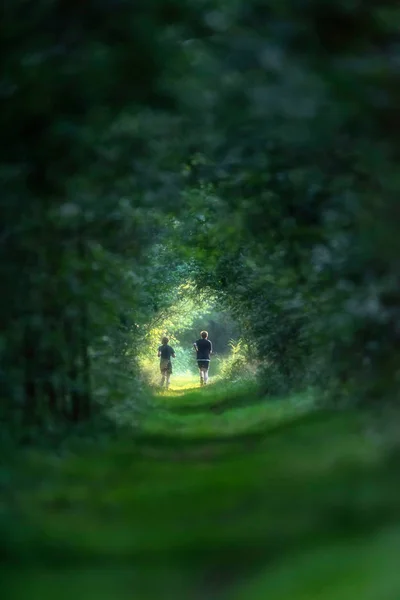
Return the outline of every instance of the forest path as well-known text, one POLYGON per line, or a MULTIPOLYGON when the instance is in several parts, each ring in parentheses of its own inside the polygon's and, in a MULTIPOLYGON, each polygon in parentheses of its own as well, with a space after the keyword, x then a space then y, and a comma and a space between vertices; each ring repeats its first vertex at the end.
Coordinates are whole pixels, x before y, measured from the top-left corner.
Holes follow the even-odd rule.
POLYGON ((355 600, 399 600, 400 583, 396 563, 400 548, 400 487, 397 475, 398 454, 368 434, 368 417, 355 412, 345 414, 311 411, 312 399, 305 395, 277 401, 266 400, 250 385, 226 386, 218 384, 202 389, 172 389, 154 396, 154 406, 138 433, 122 429, 114 439, 58 455, 30 450, 15 471, 12 498, 3 502, 1 526, 3 550, 10 564, 24 570, 24 577, 6 576, 12 598, 49 597, 104 600, 170 598, 188 600, 231 598, 237 600, 355 600))

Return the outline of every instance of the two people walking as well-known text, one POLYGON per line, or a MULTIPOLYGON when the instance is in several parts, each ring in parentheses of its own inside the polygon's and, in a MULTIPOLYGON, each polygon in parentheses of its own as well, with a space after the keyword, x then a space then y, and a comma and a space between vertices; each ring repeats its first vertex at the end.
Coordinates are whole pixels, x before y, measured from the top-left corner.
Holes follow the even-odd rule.
MULTIPOLYGON (((212 353, 212 344, 208 337, 208 331, 202 331, 198 340, 193 343, 193 347, 196 352, 196 356, 200 377, 200 385, 202 386, 207 384, 208 380, 208 374, 210 362, 210 357, 212 353)), ((158 356, 160 359, 161 387, 169 388, 172 371, 172 365, 171 358, 175 358, 176 356, 174 349, 169 344, 169 337, 162 337, 162 343, 158 349, 158 356)))

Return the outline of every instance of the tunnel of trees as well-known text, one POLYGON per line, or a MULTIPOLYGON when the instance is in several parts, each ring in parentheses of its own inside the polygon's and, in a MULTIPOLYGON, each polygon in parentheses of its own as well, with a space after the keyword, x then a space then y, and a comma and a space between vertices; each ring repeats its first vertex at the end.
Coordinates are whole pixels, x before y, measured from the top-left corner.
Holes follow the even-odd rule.
POLYGON ((282 600, 397 600, 400 510, 398 412, 400 312, 400 200, 400 5, 390 0, 36 0, 3 2, 0 23, 1 57, 0 97, 1 259, 0 407, 0 562, 15 568, 2 571, 16 598, 99 600, 138 598, 282 600), (159 376, 156 349, 166 333, 177 350, 177 370, 194 372, 193 340, 206 327, 215 345, 215 385, 169 395, 154 388, 159 376), (240 595, 226 595, 247 576, 251 585, 240 595), (123 569, 133 569, 135 585, 123 569))
POLYGON ((287 2, 160 1, 138 4, 107 0, 79 7, 65 2, 13 3, 6 6, 2 21, 3 76, 1 85, 3 257, 1 279, 3 418, 41 423, 53 413, 76 421, 90 417, 97 388, 115 387, 111 365, 122 367, 127 348, 143 343, 143 331, 183 282, 191 281, 198 294, 218 294, 268 367, 260 378, 271 395, 322 384, 328 401, 362 403, 391 398, 398 383, 399 363, 394 348, 398 341, 398 184, 399 84, 398 71, 398 8, 393 3, 287 2))

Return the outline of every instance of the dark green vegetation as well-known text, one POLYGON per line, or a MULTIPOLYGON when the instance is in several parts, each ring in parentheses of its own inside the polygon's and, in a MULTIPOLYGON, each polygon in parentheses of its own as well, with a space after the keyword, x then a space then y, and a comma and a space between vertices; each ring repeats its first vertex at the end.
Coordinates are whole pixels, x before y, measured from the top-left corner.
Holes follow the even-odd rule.
POLYGON ((397 66, 399 8, 391 2, 279 1, 156 0, 133 6, 128 2, 108 0, 79 8, 70 3, 41 1, 27 8, 23 2, 7 3, 1 25, 3 67, 0 114, 3 139, 0 155, 4 260, 1 267, 2 363, 5 419, 42 425, 50 418, 87 419, 96 407, 98 393, 124 394, 130 383, 119 374, 127 351, 141 343, 143 328, 162 308, 175 286, 189 279, 221 296, 270 366, 265 391, 283 393, 322 383, 332 399, 353 404, 392 399, 398 382, 398 354, 393 351, 398 339, 398 136, 399 76, 397 66))
POLYGON ((10 598, 71 598, 83 599, 228 598, 255 600, 271 597, 281 600, 302 599, 368 599, 397 600, 400 590, 397 562, 400 549, 400 484, 396 475, 399 456, 388 431, 380 431, 375 414, 350 411, 344 413, 310 412, 313 398, 299 395, 284 401, 268 403, 250 387, 231 388, 217 384, 206 389, 158 396, 156 405, 135 437, 129 429, 120 429, 117 438, 88 446, 71 441, 55 454, 37 450, 20 454, 14 465, 2 522, 2 548, 7 568, 12 567, 5 578, 10 598))
MULTIPOLYGON (((4 494, 4 558, 11 564, 34 569, 31 595, 41 596, 54 585, 69 597, 87 588, 108 597, 107 586, 155 585, 138 595, 210 596, 239 589, 248 574, 255 587, 243 590, 243 597, 342 598, 397 598, 391 559, 398 545, 398 491, 394 476, 398 447, 395 438, 399 376, 399 149, 399 3, 386 0, 246 0, 98 0, 78 4, 61 0, 15 1, 4 4, 0 27, 1 218, 0 443, 5 462, 0 481, 4 494), (257 382, 234 388, 166 396, 165 412, 147 387, 146 359, 161 332, 176 335, 182 351, 204 320, 220 339, 234 337, 233 353, 219 373, 232 380, 250 376, 258 369, 257 382), (40 568, 74 568, 74 578, 54 572, 53 580, 37 579, 40 568), (319 591, 319 579, 332 582, 327 592, 319 591), (117 567, 123 570, 118 577, 107 573, 117 567), (330 569, 336 563, 343 579, 330 569)), ((25 593, 22 580, 10 575, 15 594, 25 593)))

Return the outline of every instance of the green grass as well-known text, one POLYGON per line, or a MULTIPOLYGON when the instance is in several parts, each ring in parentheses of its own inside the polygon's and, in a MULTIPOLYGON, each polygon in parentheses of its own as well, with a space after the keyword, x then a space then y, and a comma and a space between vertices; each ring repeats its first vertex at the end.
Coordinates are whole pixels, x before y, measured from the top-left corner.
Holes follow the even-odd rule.
POLYGON ((400 484, 397 473, 400 454, 394 442, 370 430, 375 416, 356 412, 336 413, 312 410, 314 399, 308 394, 274 402, 260 396, 254 386, 215 384, 201 390, 185 379, 168 392, 159 393, 154 400, 154 406, 138 432, 124 428, 118 437, 80 451, 58 453, 29 450, 16 456, 12 468, 4 472, 0 527, 5 585, 9 598, 64 598, 105 600, 162 598, 256 600, 271 598, 278 600, 399 600, 400 584, 397 565, 400 547, 400 484))

